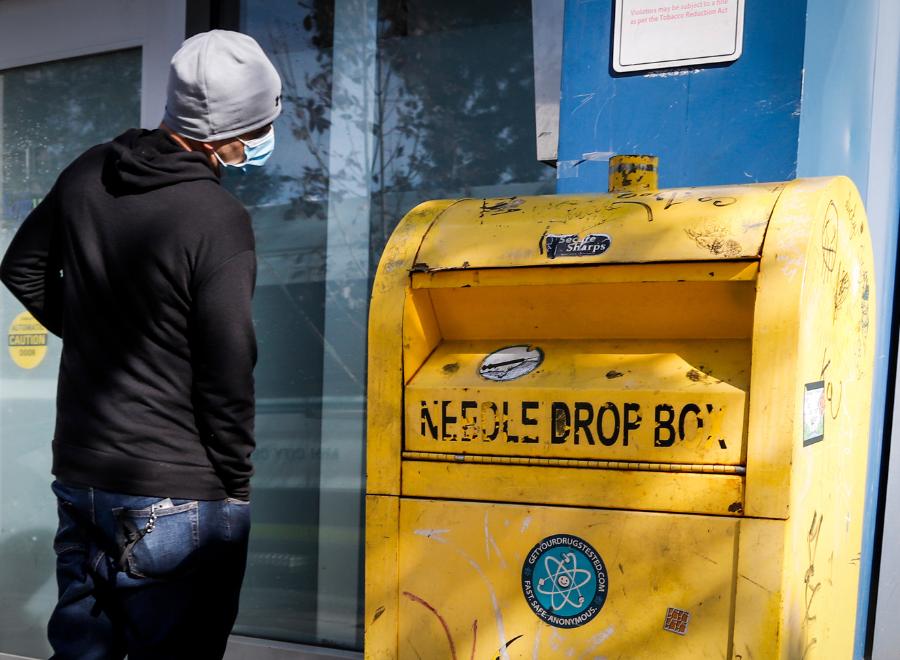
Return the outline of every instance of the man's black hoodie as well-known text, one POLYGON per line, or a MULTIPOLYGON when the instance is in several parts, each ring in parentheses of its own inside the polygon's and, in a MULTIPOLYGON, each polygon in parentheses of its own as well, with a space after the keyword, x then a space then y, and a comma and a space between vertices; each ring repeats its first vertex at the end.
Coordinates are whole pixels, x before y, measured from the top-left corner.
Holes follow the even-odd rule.
POLYGON ((53 473, 65 483, 137 495, 195 499, 248 498, 253 445, 255 340, 251 317, 251 301, 255 280, 254 239, 248 214, 241 204, 223 188, 205 155, 181 149, 161 131, 130 130, 112 142, 93 147, 70 165, 18 230, 0 266, 1 280, 41 323, 64 341, 58 383, 56 428, 53 443, 53 473))

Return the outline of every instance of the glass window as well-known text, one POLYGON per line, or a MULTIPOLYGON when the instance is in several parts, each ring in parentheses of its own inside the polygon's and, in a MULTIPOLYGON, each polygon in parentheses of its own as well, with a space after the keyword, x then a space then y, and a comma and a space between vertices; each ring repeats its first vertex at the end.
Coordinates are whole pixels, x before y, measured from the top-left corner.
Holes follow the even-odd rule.
MULTIPOLYGON (((284 115, 275 124, 276 150, 265 167, 225 177, 225 184, 251 209, 257 242, 258 278, 254 302, 259 359, 255 372, 257 400, 255 475, 252 482, 253 522, 250 553, 236 632, 262 637, 302 642, 316 642, 319 534, 342 533, 319 528, 321 454, 336 450, 321 443, 323 374, 325 249, 328 206, 328 155, 330 116, 332 35, 330 25, 314 25, 310 10, 297 7, 295 0, 258 1, 243 4, 242 30, 258 39, 282 75, 284 115), (286 117, 303 117, 302 126, 286 121, 286 117)), ((343 646, 356 646, 354 613, 349 638, 343 646)))
MULTIPOLYGON (((0 357, 0 562, 0 593, 4 594, 0 614, 0 652, 35 657, 47 657, 50 651, 45 635, 46 624, 56 600, 55 559, 51 543, 57 524, 55 499, 50 491, 51 445, 55 415, 56 379, 62 343, 23 316, 24 308, 4 288, 0 294, 0 314, 9 349, 0 357)), ((63 168, 86 148, 110 139, 140 121, 141 49, 135 49, 0 71, 0 251, 4 252, 21 222, 49 189, 63 168)))
POLYGON ((256 475, 253 482, 254 519, 248 568, 236 632, 244 635, 362 649, 363 537, 366 329, 370 282, 386 240, 402 216, 419 202, 435 198, 553 193, 555 171, 536 161, 530 0, 263 0, 242 0, 240 29, 256 38, 273 59, 284 80, 284 112, 275 125, 277 149, 266 167, 244 175, 230 175, 225 182, 252 211, 257 240, 259 275, 254 311, 258 336, 256 475))
POLYGON ((427 199, 545 194, 555 193, 555 171, 536 160, 532 44, 531 2, 521 0, 382 0, 379 9, 378 109, 376 129, 380 134, 372 167, 373 193, 372 227, 373 268, 396 223, 410 208, 427 199))

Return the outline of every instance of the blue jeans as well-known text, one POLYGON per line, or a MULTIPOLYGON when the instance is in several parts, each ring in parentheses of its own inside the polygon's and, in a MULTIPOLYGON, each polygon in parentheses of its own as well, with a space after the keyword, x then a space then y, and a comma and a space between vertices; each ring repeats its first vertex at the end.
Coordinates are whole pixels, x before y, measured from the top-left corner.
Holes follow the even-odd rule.
POLYGON ((238 610, 239 593, 245 569, 250 522, 250 504, 236 500, 198 501, 125 495, 89 488, 64 485, 57 481, 52 487, 58 501, 59 528, 53 545, 57 556, 58 603, 48 624, 48 638, 54 650, 53 660, 118 660, 128 655, 129 660, 205 659, 221 658, 238 610))

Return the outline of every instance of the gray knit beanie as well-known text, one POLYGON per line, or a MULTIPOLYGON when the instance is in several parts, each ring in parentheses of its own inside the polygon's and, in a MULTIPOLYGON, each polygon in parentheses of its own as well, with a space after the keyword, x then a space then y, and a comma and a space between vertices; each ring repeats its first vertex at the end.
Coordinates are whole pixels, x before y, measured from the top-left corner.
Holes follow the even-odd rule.
POLYGON ((188 38, 171 59, 164 123, 176 133, 203 142, 231 138, 242 135, 271 123, 281 112, 281 80, 274 67, 253 37, 231 31, 213 30, 188 38))

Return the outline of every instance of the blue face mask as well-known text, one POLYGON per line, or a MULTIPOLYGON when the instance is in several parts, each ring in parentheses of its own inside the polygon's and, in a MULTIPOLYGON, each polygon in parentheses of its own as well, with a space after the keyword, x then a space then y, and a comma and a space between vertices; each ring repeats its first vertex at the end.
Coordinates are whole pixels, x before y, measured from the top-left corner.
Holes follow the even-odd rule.
POLYGON ((274 133, 274 127, 270 127, 269 131, 261 137, 250 140, 239 139, 244 146, 244 154, 245 158, 243 162, 234 164, 224 162, 216 152, 216 156, 224 167, 236 169, 246 173, 247 166, 263 166, 273 152, 275 144, 274 133))

